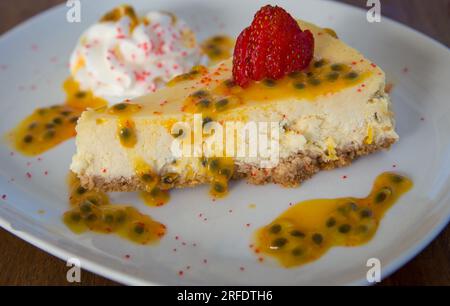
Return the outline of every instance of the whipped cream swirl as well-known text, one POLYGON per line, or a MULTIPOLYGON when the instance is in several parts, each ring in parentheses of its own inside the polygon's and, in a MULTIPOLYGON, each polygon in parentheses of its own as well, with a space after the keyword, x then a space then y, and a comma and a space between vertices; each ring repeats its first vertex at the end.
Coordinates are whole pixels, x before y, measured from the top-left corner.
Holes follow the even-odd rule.
POLYGON ((102 21, 90 27, 81 37, 71 57, 70 67, 73 78, 77 81, 83 90, 92 90, 96 96, 108 98, 131 98, 153 92, 175 76, 186 72, 202 61, 203 55, 193 32, 183 21, 168 13, 151 11, 144 18, 138 19, 131 8, 126 8, 131 10, 131 14, 123 14, 123 16, 116 16, 116 20, 109 18, 114 11, 106 15, 102 21))

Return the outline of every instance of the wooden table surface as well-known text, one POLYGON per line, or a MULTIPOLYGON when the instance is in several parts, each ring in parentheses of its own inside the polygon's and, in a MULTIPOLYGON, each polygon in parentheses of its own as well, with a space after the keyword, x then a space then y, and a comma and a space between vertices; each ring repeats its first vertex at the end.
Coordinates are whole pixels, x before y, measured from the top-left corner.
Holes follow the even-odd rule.
MULTIPOLYGON (((6 284, 11 285, 70 285, 66 280, 67 267, 64 262, 19 239, 0 228, 0 285, 6 284)), ((408 25, 430 36, 444 44, 450 47, 450 0, 382 0, 382 14, 408 25)), ((395 273, 383 281, 380 285, 450 285, 450 227, 448 226, 423 252, 395 273)), ((0 35, 17 24, 38 13, 54 5, 65 2, 64 0, 15 0, 13 1, 0 1, 0 35)), ((81 285, 116 285, 116 283, 86 271, 82 271, 81 285)), ((344 0, 344 2, 364 7, 367 0, 344 0)))

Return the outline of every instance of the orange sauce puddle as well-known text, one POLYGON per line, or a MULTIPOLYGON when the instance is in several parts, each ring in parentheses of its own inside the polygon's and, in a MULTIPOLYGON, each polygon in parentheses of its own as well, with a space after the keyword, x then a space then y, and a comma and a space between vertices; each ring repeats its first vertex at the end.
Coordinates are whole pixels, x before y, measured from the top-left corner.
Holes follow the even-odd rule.
POLYGON ((333 246, 344 246, 348 247, 361 245, 366 243, 374 236, 385 213, 398 199, 402 195, 412 188, 412 181, 405 177, 391 172, 385 172, 378 176, 375 181, 372 190, 366 198, 357 198, 349 197, 333 199, 318 199, 301 202, 290 208, 269 224, 257 230, 255 234, 255 252, 273 257, 284 267, 296 267, 318 259, 326 253, 333 246))
POLYGON ((203 51, 208 57, 210 61, 210 65, 214 65, 221 61, 225 60, 231 57, 234 49, 235 41, 230 37, 223 35, 216 35, 205 40, 201 45, 203 51))
POLYGON ((77 234, 81 234, 88 231, 99 233, 108 234, 114 233, 121 237, 136 243, 144 245, 155 243, 161 239, 166 233, 166 226, 154 220, 149 216, 142 214, 135 207, 124 205, 112 205, 106 193, 91 190, 87 190, 81 186, 79 179, 71 172, 68 179, 70 195, 69 200, 71 209, 63 215, 63 221, 68 227, 72 231, 77 234))
POLYGON ((75 127, 78 119, 82 112, 87 108, 98 108, 107 105, 106 101, 93 95, 90 91, 81 91, 78 84, 72 78, 68 78, 64 83, 64 90, 66 94, 66 99, 65 103, 48 107, 36 109, 33 113, 21 121, 7 136, 10 142, 17 151, 27 156, 35 156, 43 153, 70 138, 76 135, 75 127))

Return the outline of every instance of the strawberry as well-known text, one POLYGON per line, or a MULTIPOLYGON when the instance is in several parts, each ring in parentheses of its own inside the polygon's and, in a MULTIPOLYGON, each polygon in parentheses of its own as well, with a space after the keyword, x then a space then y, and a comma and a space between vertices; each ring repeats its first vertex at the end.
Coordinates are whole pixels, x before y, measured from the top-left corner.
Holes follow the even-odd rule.
POLYGON ((314 48, 314 39, 312 33, 308 30, 302 31, 294 18, 281 7, 268 5, 261 8, 255 15, 251 25, 242 31, 237 40, 233 57, 233 77, 236 83, 245 88, 251 80, 258 81, 266 78, 275 79, 279 79, 292 72, 303 70, 307 67, 313 58, 314 48))

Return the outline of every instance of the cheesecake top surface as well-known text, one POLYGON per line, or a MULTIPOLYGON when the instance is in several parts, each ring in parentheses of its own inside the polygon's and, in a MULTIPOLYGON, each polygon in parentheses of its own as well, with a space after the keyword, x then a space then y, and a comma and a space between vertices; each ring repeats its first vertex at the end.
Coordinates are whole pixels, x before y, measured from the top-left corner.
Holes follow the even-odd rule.
MULTIPOLYGON (((306 70, 291 74, 280 80, 266 79, 258 82, 254 82, 248 87, 244 89, 234 84, 232 80, 232 58, 226 60, 213 67, 208 68, 200 66, 194 67, 191 72, 179 76, 170 81, 167 86, 153 93, 127 101, 139 106, 127 109, 127 115, 138 116, 152 116, 177 115, 184 113, 225 113, 231 110, 236 111, 240 108, 249 106, 262 107, 281 101, 292 100, 293 102, 304 101, 312 102, 325 99, 332 99, 334 94, 344 91, 355 100, 368 100, 376 92, 384 86, 385 74, 379 67, 366 58, 359 52, 335 37, 334 31, 319 27, 304 21, 297 21, 302 29, 308 29, 313 33, 315 41, 314 59, 306 70)), ((124 113, 113 108, 107 109, 101 109, 96 111, 103 116, 114 116, 124 113)))

